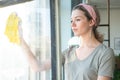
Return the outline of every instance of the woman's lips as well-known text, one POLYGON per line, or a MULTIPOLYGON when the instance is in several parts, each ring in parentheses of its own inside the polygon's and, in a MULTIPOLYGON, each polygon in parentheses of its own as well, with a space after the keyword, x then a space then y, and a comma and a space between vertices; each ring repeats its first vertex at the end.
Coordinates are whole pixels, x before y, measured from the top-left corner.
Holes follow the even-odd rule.
POLYGON ((78 30, 74 28, 72 29, 74 33, 75 32, 78 30))

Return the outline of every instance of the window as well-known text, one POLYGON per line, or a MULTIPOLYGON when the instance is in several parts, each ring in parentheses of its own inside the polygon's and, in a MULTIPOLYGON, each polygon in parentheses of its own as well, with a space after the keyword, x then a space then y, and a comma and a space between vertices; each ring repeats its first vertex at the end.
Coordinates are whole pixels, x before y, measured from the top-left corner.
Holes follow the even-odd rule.
POLYGON ((1 25, 0 34, 0 80, 50 80, 50 71, 40 72, 42 73, 36 73, 29 67, 28 60, 27 60, 25 55, 18 44, 11 43, 8 39, 6 35, 4 33, 6 28, 7 20, 10 14, 14 12, 17 14, 17 15, 21 20, 22 21, 21 26, 23 30, 23 36, 26 41, 30 47, 33 52, 36 56, 38 60, 45 60, 46 58, 50 58, 51 50, 50 42, 51 38, 50 29, 50 13, 49 0, 33 0, 31 1, 25 2, 18 4, 11 5, 0 8, 0 22, 1 20, 0 27, 1 25))

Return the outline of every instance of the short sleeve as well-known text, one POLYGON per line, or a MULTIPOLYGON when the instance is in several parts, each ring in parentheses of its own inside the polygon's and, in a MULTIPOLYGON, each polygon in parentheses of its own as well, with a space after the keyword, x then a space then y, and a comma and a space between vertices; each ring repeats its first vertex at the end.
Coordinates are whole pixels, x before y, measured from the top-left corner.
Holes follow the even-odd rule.
POLYGON ((75 53, 74 55, 76 48, 79 46, 77 45, 73 45, 75 46, 71 46, 63 51, 62 54, 61 58, 62 56, 61 60, 62 58, 62 64, 66 64, 64 63, 69 62, 73 60, 74 60, 75 56, 75 53))
POLYGON ((99 67, 98 74, 100 76, 104 76, 113 77, 114 70, 115 64, 115 58, 113 50, 111 48, 107 48, 103 53, 101 58, 100 59, 99 67))

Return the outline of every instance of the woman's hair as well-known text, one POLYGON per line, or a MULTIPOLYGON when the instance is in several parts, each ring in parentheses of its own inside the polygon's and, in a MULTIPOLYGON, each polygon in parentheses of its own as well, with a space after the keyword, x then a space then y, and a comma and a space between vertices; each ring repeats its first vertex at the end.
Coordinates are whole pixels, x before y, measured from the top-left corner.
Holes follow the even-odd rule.
MULTIPOLYGON (((88 6, 92 7, 93 11, 94 10, 96 17, 95 21, 96 19, 95 24, 94 26, 93 24, 93 29, 92 29, 95 37, 98 41, 102 43, 103 41, 103 35, 98 32, 97 29, 98 26, 100 22, 100 16, 99 12, 96 7, 88 5, 88 6)), ((88 20, 94 19, 93 18, 88 11, 83 5, 77 4, 79 5, 74 6, 72 10, 73 11, 77 9, 78 10, 79 10, 83 11, 88 20)), ((83 4, 86 5, 88 4, 83 4)))

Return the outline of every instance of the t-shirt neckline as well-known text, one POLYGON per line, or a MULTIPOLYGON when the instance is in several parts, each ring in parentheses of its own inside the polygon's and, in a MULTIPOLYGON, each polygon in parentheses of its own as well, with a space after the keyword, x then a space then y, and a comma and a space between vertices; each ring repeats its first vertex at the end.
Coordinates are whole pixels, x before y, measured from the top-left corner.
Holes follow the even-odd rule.
POLYGON ((102 44, 99 44, 87 57, 82 60, 78 59, 78 57, 77 57, 75 53, 75 55, 77 60, 83 62, 81 61, 85 61, 89 58, 94 54, 95 54, 95 53, 97 50, 102 44))

